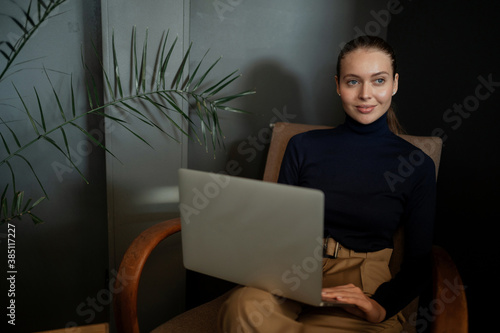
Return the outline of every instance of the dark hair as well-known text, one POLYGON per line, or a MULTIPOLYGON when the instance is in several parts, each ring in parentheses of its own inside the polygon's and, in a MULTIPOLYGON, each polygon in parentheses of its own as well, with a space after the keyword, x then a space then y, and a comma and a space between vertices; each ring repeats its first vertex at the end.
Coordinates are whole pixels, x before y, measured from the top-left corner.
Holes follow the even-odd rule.
MULTIPOLYGON (((336 69, 337 71, 337 76, 340 80, 341 60, 348 54, 358 49, 375 49, 383 52, 387 54, 391 60, 391 62, 393 73, 393 77, 395 77, 397 70, 397 66, 396 55, 393 49, 386 41, 379 37, 374 36, 364 35, 356 38, 344 45, 338 56, 336 69)), ((393 105, 391 105, 387 113, 387 120, 390 130, 396 134, 404 134, 405 132, 397 119, 393 105)))

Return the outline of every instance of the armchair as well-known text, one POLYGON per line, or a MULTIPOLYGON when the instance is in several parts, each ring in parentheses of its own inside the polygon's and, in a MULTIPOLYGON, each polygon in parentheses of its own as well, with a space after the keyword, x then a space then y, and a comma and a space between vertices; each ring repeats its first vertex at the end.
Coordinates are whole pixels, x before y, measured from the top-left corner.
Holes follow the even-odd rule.
MULTIPOLYGON (((149 255, 159 242, 171 235, 181 231, 180 218, 163 222, 151 227, 140 234, 133 242, 125 254, 120 266, 118 274, 135 277, 124 285, 118 278, 114 289, 122 291, 114 296, 115 319, 118 332, 139 333, 139 327, 137 313, 137 298, 139 281, 143 267, 149 255)), ((434 333, 454 332, 455 333, 468 332, 468 321, 466 296, 463 288, 455 288, 450 291, 450 285, 461 286, 462 281, 457 269, 451 258, 443 248, 433 246, 433 282, 432 299, 427 310, 431 314, 430 331, 434 333)), ((218 310, 226 298, 227 293, 209 302, 179 315, 157 328, 152 332, 200 332, 213 333, 217 332, 216 321, 218 310)), ((328 128, 327 126, 320 126, 285 123, 276 123, 273 127, 273 133, 263 178, 264 181, 277 182, 280 166, 288 141, 293 135, 313 129, 328 128)), ((432 158, 436 166, 436 178, 439 166, 442 144, 441 139, 436 137, 422 137, 402 135, 403 138, 421 149, 432 158)), ((392 274, 396 273, 403 257, 403 240, 402 232, 400 229, 394 236, 394 250, 390 265, 392 274)), ((417 332, 416 322, 419 304, 418 297, 404 309, 403 313, 407 319, 405 332, 417 332)))

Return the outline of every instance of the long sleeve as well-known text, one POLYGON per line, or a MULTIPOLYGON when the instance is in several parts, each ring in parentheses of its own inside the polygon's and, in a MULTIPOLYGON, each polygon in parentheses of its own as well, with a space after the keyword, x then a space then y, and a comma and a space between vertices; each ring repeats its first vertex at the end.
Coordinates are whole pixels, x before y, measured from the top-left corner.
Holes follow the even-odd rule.
POLYGON ((377 290, 373 298, 386 309, 388 319, 401 310, 424 290, 427 285, 431 282, 432 276, 431 254, 435 213, 436 188, 434 163, 429 159, 423 164, 414 168, 421 174, 417 179, 407 203, 403 218, 405 247, 403 261, 400 270, 392 280, 381 285, 377 290))
POLYGON ((300 170, 299 162, 299 158, 297 150, 297 145, 293 143, 299 137, 292 137, 288 145, 283 158, 280 170, 278 179, 278 183, 293 185, 299 185, 299 168, 300 170))

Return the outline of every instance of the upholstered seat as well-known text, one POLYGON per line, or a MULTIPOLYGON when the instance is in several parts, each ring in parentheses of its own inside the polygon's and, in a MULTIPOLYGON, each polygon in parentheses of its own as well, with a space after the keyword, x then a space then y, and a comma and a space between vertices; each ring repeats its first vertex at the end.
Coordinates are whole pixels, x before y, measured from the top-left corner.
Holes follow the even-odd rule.
MULTIPOLYGON (((119 273, 128 276, 134 276, 134 280, 128 282, 123 286, 118 278, 116 290, 124 290, 115 296, 114 302, 116 325, 119 332, 139 332, 137 313, 137 296, 139 281, 143 266, 151 252, 161 240, 181 230, 180 219, 178 218, 160 223, 146 230, 137 237, 126 252, 119 269, 119 273)), ((431 332, 448 332, 459 333, 468 331, 468 322, 466 298, 464 290, 454 291, 453 297, 449 297, 449 283, 461 285, 461 278, 453 262, 444 249, 434 246, 433 251, 433 281, 432 300, 430 304, 439 304, 439 310, 429 309, 433 317, 430 321, 431 332)), ((227 293, 207 303, 186 312, 172 319, 154 330, 156 332, 216 333, 216 318, 220 306, 227 297, 227 293)), ((275 123, 263 178, 264 181, 276 182, 284 152, 289 140, 293 135, 309 130, 329 127, 286 123, 275 123)), ((436 137, 421 137, 402 135, 403 138, 421 149, 432 158, 436 166, 436 178, 439 166, 442 144, 441 139, 436 137)), ((400 229, 394 236, 395 247, 390 265, 393 275, 398 271, 403 255, 403 234, 400 229)), ((404 309, 403 313, 407 319, 405 332, 417 332, 415 325, 418 311, 418 298, 404 309)))

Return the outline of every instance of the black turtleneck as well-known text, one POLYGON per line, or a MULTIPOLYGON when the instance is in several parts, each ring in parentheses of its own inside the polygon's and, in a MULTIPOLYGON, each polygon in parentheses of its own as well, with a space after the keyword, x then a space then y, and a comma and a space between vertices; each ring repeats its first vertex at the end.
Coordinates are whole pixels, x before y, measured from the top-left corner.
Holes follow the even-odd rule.
POLYGON ((386 309, 388 318, 398 312, 418 294, 430 277, 430 255, 435 208, 435 168, 432 159, 419 149, 391 132, 388 127, 386 114, 373 123, 364 125, 347 116, 344 124, 332 129, 311 131, 294 136, 289 143, 282 163, 278 182, 287 184, 319 189, 325 193, 325 235, 330 235, 345 246, 359 252, 369 252, 393 247, 393 235, 400 224, 404 224, 405 232, 405 259, 400 271, 395 278, 379 287, 373 298, 386 309))

